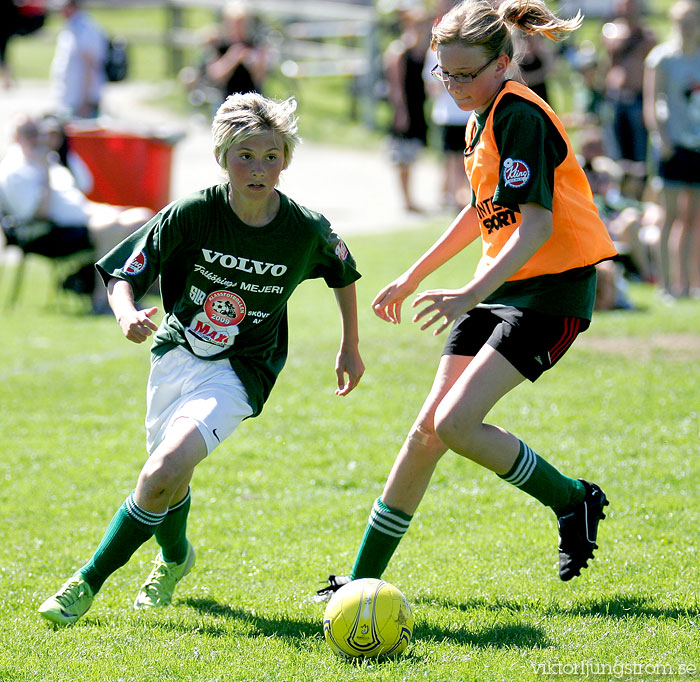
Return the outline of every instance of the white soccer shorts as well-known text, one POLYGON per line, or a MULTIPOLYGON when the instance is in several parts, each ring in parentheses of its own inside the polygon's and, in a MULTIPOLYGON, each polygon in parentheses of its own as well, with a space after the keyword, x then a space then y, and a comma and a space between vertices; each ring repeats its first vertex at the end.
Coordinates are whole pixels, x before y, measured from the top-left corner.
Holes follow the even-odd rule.
POLYGON ((246 390, 227 359, 208 361, 198 358, 183 348, 178 347, 160 356, 152 356, 147 392, 146 431, 147 450, 150 455, 162 441, 167 431, 177 418, 186 417, 195 421, 205 441, 208 454, 236 430, 241 421, 254 412, 248 402, 246 390))

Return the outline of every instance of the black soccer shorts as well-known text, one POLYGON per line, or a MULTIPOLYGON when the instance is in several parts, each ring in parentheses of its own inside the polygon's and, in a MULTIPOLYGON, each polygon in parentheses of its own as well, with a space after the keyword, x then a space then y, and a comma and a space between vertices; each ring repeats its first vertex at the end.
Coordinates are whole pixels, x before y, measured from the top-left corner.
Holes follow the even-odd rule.
POLYGON ((455 321, 442 353, 448 355, 475 356, 486 343, 498 351, 524 376, 533 382, 560 359, 569 348, 577 336, 588 328, 590 321, 579 317, 548 315, 529 309, 523 309, 510 306, 478 306, 455 321))

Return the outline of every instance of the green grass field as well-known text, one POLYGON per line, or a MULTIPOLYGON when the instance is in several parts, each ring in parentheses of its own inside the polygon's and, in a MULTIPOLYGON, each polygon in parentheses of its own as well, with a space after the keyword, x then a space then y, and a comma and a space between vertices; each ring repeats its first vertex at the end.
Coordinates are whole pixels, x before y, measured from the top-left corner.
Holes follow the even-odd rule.
MULTIPOLYGON (((416 615, 415 638, 405 655, 395 661, 351 663, 335 658, 322 638, 322 608, 306 599, 329 573, 349 570, 370 508, 431 382, 443 342, 407 323, 394 328, 373 317, 368 305, 376 291, 416 257, 444 226, 435 224, 411 233, 347 239, 365 276, 358 284, 365 376, 358 390, 343 400, 333 395, 338 323, 332 294, 319 282, 304 283, 292 301, 290 360, 261 418, 247 422, 196 471, 189 533, 198 553, 197 567, 180 585, 172 608, 157 614, 136 614, 130 605, 157 549, 152 541, 108 581, 86 618, 73 628, 53 631, 35 610, 89 556, 112 515, 133 486, 145 455, 142 428, 149 349, 126 342, 112 318, 85 317, 74 299, 54 303, 44 262, 32 261, 22 298, 1 324, 0 401, 0 515, 1 682, 308 681, 475 682, 568 679, 683 680, 700 668, 697 548, 700 420, 697 393, 700 353, 700 302, 661 306, 648 285, 631 288, 638 311, 601 314, 554 371, 516 390, 493 411, 492 420, 510 429, 565 472, 600 482, 612 501, 608 518, 601 526, 597 558, 581 578, 565 585, 556 578, 556 522, 551 512, 486 471, 450 453, 442 461, 424 503, 384 577, 404 590, 416 615)), ((304 138, 334 140, 373 144, 377 139, 349 120, 347 92, 338 80, 298 84, 304 138)), ((45 78, 53 45, 29 38, 12 46, 11 58, 21 78, 45 78)), ((166 63, 162 50, 143 46, 134 51, 134 79, 162 80, 166 63)), ((458 286, 474 270, 473 250, 426 281, 425 286, 458 286)), ((136 10, 103 18, 114 29, 157 24, 156 10, 136 10)), ((5 302, 11 273, 0 271, 0 301, 5 302)))
MULTIPOLYGON (((384 577, 404 590, 416 613, 415 637, 406 654, 395 661, 354 663, 335 658, 320 631, 323 608, 306 600, 329 573, 349 570, 370 508, 430 384, 443 342, 409 323, 391 327, 373 316, 368 306, 375 292, 421 253, 443 227, 430 225, 414 232, 347 239, 365 276, 358 283, 365 376, 358 390, 343 400, 333 395, 338 326, 332 293, 320 282, 305 282, 292 300, 290 360, 261 418, 248 421, 196 471, 189 535, 199 554, 196 569, 180 585, 172 607, 157 614, 135 614, 130 605, 157 549, 152 541, 107 582, 87 616, 73 628, 55 631, 39 618, 36 607, 88 558, 113 513, 132 488, 144 457, 142 428, 149 349, 126 342, 113 319, 80 315, 71 307, 46 307, 48 284, 43 262, 30 262, 31 279, 14 311, 4 313, 1 330, 0 525, 0 678, 3 682, 306 681, 528 681, 550 679, 685 679, 700 662, 698 583, 698 381, 700 302, 661 306, 648 285, 631 288, 638 311, 601 314, 557 367, 534 385, 522 385, 494 409, 490 419, 509 428, 565 472, 600 482, 611 500, 608 517, 601 525, 597 558, 581 577, 566 585, 556 578, 556 523, 551 511, 486 471, 449 452, 441 463, 429 492, 384 577)), ((425 286, 455 286, 473 271, 475 253, 472 249, 425 282, 425 286)), ((4 271, 0 291, 4 302, 10 273, 4 271)))

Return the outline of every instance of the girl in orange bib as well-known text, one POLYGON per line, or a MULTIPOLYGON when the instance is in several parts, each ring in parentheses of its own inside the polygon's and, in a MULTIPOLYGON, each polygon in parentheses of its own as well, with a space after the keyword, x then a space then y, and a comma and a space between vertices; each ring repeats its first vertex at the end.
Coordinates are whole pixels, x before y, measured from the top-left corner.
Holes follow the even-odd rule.
POLYGON ((563 127, 553 110, 530 89, 508 76, 514 71, 512 31, 516 29, 558 40, 581 24, 581 16, 566 21, 557 17, 539 0, 505 0, 496 8, 487 0, 466 0, 447 13, 433 29, 431 47, 437 51, 437 65, 433 71, 461 109, 474 111, 466 128, 465 168, 472 190, 472 200, 441 237, 414 265, 378 293, 372 305, 377 316, 391 323, 400 323, 402 302, 415 291, 424 278, 481 236, 484 251, 474 276, 463 288, 426 290, 414 299, 413 306, 423 306, 413 319, 438 334, 453 323, 432 388, 399 453, 381 497, 375 501, 355 564, 349 576, 333 576, 318 596, 326 597, 351 578, 380 577, 409 525, 441 456, 449 449, 484 466, 554 510, 559 526, 559 574, 562 581, 576 577, 594 555, 598 524, 608 500, 599 485, 563 475, 516 436, 483 420, 498 400, 526 379, 534 381, 561 358, 579 334, 588 327, 593 309, 596 280, 595 263, 615 256, 615 249, 593 203, 591 191, 563 127))

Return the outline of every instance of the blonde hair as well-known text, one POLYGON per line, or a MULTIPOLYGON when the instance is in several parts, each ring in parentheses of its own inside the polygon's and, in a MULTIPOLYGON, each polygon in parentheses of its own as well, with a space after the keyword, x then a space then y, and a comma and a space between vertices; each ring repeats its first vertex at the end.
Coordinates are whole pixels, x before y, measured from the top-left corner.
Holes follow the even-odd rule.
POLYGON ((465 0, 448 11, 432 29, 431 48, 435 51, 439 45, 460 43, 467 47, 476 46, 483 48, 487 57, 494 58, 501 54, 506 54, 512 61, 514 51, 512 31, 518 29, 528 34, 542 34, 554 41, 563 40, 566 35, 579 27, 583 21, 580 10, 575 17, 569 20, 561 19, 548 8, 542 0, 505 0, 496 7, 490 0, 465 0))
POLYGON ((215 156, 220 166, 226 171, 226 154, 230 148, 254 136, 270 132, 281 137, 284 153, 284 168, 288 167, 295 148, 300 139, 298 135, 298 118, 294 113, 297 107, 297 101, 292 97, 282 101, 266 98, 259 94, 253 92, 244 94, 238 93, 228 96, 218 109, 212 123, 212 132, 215 156))

